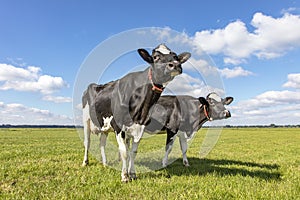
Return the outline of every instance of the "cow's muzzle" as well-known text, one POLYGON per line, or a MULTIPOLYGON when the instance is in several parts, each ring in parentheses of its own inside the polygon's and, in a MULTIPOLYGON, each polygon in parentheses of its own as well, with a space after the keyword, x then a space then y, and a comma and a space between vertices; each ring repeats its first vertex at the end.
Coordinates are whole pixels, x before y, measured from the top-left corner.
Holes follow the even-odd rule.
POLYGON ((230 111, 226 110, 224 112, 224 117, 227 118, 231 117, 231 115, 230 111))
POLYGON ((176 76, 182 73, 182 68, 180 64, 172 62, 171 62, 167 64, 167 66, 171 71, 171 76, 176 76))

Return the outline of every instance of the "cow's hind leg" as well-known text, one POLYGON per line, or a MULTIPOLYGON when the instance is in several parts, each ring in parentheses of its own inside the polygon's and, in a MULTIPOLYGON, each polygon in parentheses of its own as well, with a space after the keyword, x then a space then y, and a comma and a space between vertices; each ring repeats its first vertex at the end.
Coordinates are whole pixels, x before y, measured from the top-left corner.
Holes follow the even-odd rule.
POLYGON ((88 157, 88 153, 90 146, 90 136, 91 132, 90 127, 90 119, 83 121, 84 129, 84 146, 85 148, 84 157, 83 161, 82 166, 84 166, 88 165, 89 162, 88 157))
POLYGON ((107 139, 108 133, 101 133, 100 136, 100 149, 102 158, 102 162, 104 166, 107 166, 107 161, 105 152, 105 148, 107 139))
POLYGON ((182 132, 178 134, 181 148, 183 158, 183 162, 184 166, 188 167, 189 166, 190 166, 188 161, 186 153, 187 153, 187 140, 184 133, 182 132))

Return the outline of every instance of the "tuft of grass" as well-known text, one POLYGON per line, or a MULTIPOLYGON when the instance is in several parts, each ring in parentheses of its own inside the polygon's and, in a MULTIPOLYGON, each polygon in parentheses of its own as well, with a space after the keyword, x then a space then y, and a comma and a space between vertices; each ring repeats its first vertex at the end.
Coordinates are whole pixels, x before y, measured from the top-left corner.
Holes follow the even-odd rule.
MULTIPOLYGON (((97 156, 90 156, 90 165, 86 167, 81 166, 84 150, 83 145, 75 129, 0 129, 0 199, 300 199, 300 128, 265 128, 261 129, 251 128, 225 128, 222 132, 217 144, 207 157, 202 159, 199 155, 200 147, 207 130, 203 129, 197 133, 188 150, 188 157, 191 167, 183 167, 180 151, 174 150, 175 158, 179 158, 167 167, 142 173, 137 169, 138 179, 126 184, 120 182, 120 172, 117 168, 105 167, 97 160, 97 156)), ((164 149, 166 135, 159 135, 142 140, 138 154, 145 155, 149 152, 164 149)), ((116 145, 113 133, 108 139, 112 146, 116 145)), ((98 147, 99 137, 92 141, 98 147)), ((138 164, 142 165, 148 161, 142 161, 138 164)))

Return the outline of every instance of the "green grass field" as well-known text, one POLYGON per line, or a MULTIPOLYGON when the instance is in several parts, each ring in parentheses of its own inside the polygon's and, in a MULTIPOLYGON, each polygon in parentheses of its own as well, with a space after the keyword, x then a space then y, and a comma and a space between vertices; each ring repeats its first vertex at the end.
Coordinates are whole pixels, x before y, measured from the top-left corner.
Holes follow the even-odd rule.
MULTIPOLYGON (((83 146, 76 129, 0 129, 0 199, 281 199, 300 199, 300 128, 264 128, 260 129, 249 128, 233 129, 224 129, 215 147, 205 159, 199 159, 199 149, 207 129, 200 130, 187 152, 191 167, 184 167, 180 158, 166 168, 145 173, 138 173, 138 179, 126 184, 120 182, 120 171, 113 168, 103 166, 94 156, 90 156, 90 165, 86 167, 81 167, 83 156, 83 146)), ((152 148, 151 144, 164 147, 166 135, 158 135, 142 142, 139 150, 142 152, 152 148)), ((108 138, 113 141, 113 134, 108 138)))

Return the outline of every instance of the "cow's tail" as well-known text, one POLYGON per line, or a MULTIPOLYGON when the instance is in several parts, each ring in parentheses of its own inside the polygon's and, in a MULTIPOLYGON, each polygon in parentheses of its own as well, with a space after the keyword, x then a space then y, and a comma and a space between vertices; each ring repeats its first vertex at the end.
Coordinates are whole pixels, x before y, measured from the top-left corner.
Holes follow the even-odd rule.
POLYGON ((88 87, 84 92, 82 98, 82 107, 84 108, 87 103, 90 105, 91 105, 93 99, 96 97, 97 93, 99 93, 104 87, 104 85, 100 85, 93 83, 88 86, 88 87))

